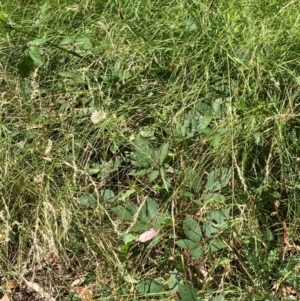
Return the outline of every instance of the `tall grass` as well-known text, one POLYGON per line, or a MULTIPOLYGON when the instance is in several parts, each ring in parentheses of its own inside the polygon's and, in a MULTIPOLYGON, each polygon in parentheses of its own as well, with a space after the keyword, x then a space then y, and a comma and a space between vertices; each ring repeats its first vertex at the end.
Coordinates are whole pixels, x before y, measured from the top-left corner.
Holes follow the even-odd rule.
POLYGON ((2 58, 0 72, 1 118, 0 159, 1 283, 3 290, 15 300, 42 297, 32 282, 59 300, 92 299, 80 293, 80 289, 88 290, 95 300, 148 300, 155 298, 176 300, 176 290, 184 301, 183 285, 197 291, 200 300, 269 300, 299 295, 299 187, 299 71, 298 50, 300 42, 296 1, 131 1, 60 1, 42 2, 14 0, 0 4, 0 49, 2 58), (179 248, 177 241, 187 235, 184 221, 188 215, 199 224, 202 232, 199 244, 205 251, 196 258, 189 248, 179 248), (231 209, 222 229, 207 235, 207 224, 212 212, 221 212, 227 208, 231 209), (138 243, 138 234, 156 226, 160 233, 151 243, 138 243), (215 251, 204 247, 215 238, 223 242, 215 251), (174 273, 179 273, 174 291, 167 282, 174 273), (154 280, 166 286, 164 291, 148 284, 154 280), (12 293, 5 287, 13 279, 17 280, 12 293), (147 197, 155 201, 152 209, 146 209, 147 197), (139 224, 142 213, 147 220, 145 224, 139 224), (151 211, 157 204, 156 214, 150 219, 151 211), (220 180, 213 171, 221 173, 220 180))

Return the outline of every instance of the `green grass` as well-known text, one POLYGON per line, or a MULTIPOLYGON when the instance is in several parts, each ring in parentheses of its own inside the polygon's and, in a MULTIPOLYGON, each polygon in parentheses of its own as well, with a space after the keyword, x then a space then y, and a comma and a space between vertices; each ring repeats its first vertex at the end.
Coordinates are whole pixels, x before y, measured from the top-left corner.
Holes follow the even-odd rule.
POLYGON ((33 283, 56 300, 80 300, 78 289, 88 289, 94 300, 223 300, 288 300, 300 293, 299 218, 299 71, 300 26, 297 12, 300 5, 295 1, 149 1, 55 1, 45 2, 13 0, 0 4, 0 113, 0 226, 0 275, 2 292, 14 300, 32 300, 46 297, 33 283), (137 242, 139 235, 151 228, 160 233, 148 243, 137 242), (14 280, 12 291, 6 287, 14 280))

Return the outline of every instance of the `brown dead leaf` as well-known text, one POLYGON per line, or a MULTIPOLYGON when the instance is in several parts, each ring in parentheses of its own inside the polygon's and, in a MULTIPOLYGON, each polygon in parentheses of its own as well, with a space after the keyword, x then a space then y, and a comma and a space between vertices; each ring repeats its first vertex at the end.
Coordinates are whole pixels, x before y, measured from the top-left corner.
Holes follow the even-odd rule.
POLYGON ((85 279, 85 278, 86 277, 82 276, 78 278, 73 281, 70 285, 72 287, 80 285, 84 283, 85 279))
POLYGON ((38 283, 30 281, 27 281, 25 278, 24 281, 27 287, 32 290, 39 294, 41 298, 46 301, 55 301, 54 298, 52 298, 50 294, 45 291, 38 283))
POLYGON ((74 288, 74 291, 82 301, 91 301, 93 297, 91 290, 87 287, 77 287, 79 288, 74 288))
POLYGON ((287 226, 285 222, 283 222, 283 231, 284 229, 282 240, 283 245, 288 245, 289 243, 289 239, 288 230, 287 226))
POLYGON ((18 284, 16 280, 14 279, 8 281, 2 285, 3 290, 7 293, 11 293, 12 291, 18 287, 18 284))

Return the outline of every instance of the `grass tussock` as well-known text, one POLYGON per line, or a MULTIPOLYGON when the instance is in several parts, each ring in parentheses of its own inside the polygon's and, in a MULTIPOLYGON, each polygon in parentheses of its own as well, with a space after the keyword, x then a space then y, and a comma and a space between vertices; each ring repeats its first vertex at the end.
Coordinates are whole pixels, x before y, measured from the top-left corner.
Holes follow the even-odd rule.
POLYGON ((291 300, 300 296, 299 217, 299 67, 298 50, 300 46, 298 12, 299 4, 295 1, 184 1, 58 1, 44 2, 13 0, 0 3, 0 98, 0 229, 1 295, 12 300, 215 300, 291 300))

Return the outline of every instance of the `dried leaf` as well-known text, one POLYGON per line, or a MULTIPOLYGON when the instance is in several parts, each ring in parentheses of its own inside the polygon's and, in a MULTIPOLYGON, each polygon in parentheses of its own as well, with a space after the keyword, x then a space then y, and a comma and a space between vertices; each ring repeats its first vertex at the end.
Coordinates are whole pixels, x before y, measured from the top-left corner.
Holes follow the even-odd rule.
POLYGON ((158 235, 158 231, 156 231, 156 230, 152 228, 147 231, 143 233, 138 237, 138 241, 141 242, 146 242, 150 240, 156 236, 158 235))
POLYGON ((287 226, 285 222, 283 222, 283 231, 284 229, 282 240, 283 245, 288 245, 289 243, 289 239, 288 230, 287 226))
POLYGON ((51 295, 44 290, 40 285, 36 283, 31 281, 27 281, 25 278, 24 281, 27 287, 32 290, 39 294, 41 298, 46 301, 55 301, 55 299, 51 297, 51 295))
POLYGON ((85 279, 84 276, 82 276, 78 278, 73 281, 70 286, 72 287, 80 285, 83 283, 84 283, 85 279))
POLYGON ((2 285, 3 290, 7 293, 11 293, 12 291, 18 287, 18 284, 16 280, 14 279, 8 281, 2 285))
POLYGON ((88 301, 92 300, 93 296, 91 290, 87 287, 77 287, 79 288, 74 288, 74 291, 82 301, 88 301))

